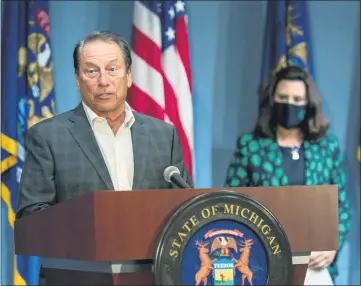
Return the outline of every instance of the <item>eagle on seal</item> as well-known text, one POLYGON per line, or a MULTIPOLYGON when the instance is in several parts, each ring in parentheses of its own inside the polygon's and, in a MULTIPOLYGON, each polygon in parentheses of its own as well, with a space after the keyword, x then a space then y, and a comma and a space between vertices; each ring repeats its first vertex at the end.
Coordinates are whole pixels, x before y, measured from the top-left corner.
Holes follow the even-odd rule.
POLYGON ((221 249, 221 253, 220 256, 228 256, 230 255, 229 250, 229 248, 231 248, 235 250, 236 253, 237 251, 237 247, 236 242, 233 237, 228 237, 226 238, 222 236, 218 237, 216 237, 213 241, 211 247, 211 253, 218 249, 221 249))

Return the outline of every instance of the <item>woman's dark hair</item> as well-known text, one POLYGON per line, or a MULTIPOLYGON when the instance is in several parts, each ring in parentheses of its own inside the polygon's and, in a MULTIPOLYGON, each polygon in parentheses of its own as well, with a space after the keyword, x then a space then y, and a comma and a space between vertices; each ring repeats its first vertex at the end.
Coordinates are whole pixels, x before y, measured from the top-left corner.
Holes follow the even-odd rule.
POLYGON ((304 82, 306 87, 306 95, 308 100, 307 107, 307 115, 308 121, 304 123, 301 127, 305 140, 317 142, 326 136, 329 128, 329 122, 322 112, 321 103, 321 98, 313 81, 308 73, 299 67, 293 66, 289 66, 280 70, 276 73, 272 75, 269 81, 265 86, 261 86, 259 91, 260 99, 260 108, 259 115, 254 132, 256 137, 276 138, 276 128, 277 126, 273 119, 272 113, 273 108, 274 96, 275 91, 278 84, 281 80, 300 80, 304 82))

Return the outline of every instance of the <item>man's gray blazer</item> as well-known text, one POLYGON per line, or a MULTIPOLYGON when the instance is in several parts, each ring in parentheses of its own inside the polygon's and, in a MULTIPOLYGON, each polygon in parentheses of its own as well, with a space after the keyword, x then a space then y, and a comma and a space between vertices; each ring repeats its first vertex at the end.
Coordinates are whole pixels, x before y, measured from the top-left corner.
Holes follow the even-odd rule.
MULTIPOLYGON (((25 140, 25 146, 26 156, 20 182, 17 213, 17 218, 30 214, 38 210, 43 209, 60 202, 91 191, 114 190, 110 175, 81 103, 75 109, 38 123, 28 130, 25 140)), ((177 132, 173 126, 157 119, 134 112, 135 121, 131 128, 134 159, 134 170, 133 189, 165 189, 174 188, 173 184, 166 182, 163 177, 163 172, 165 168, 171 165, 178 167, 184 180, 193 188, 193 183, 184 164, 182 150, 177 132)))

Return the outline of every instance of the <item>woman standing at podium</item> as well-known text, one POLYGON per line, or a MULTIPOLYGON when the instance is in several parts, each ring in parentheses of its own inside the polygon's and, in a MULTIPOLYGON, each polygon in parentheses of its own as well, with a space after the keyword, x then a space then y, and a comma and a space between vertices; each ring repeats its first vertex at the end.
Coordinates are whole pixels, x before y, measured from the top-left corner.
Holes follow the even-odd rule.
MULTIPOLYGON (((227 171, 226 186, 231 187, 264 186, 317 185, 337 184, 339 188, 339 251, 343 246, 346 234, 349 230, 351 225, 350 217, 351 213, 350 204, 346 198, 345 181, 345 173, 343 169, 343 159, 337 138, 333 135, 328 134, 329 122, 322 113, 320 97, 311 79, 307 73, 298 67, 292 66, 283 69, 276 73, 265 88, 261 92, 261 105, 260 114, 254 131, 238 138, 236 150, 227 171)), ((337 251, 322 251, 311 254, 305 285, 330 285, 337 275, 337 251)))

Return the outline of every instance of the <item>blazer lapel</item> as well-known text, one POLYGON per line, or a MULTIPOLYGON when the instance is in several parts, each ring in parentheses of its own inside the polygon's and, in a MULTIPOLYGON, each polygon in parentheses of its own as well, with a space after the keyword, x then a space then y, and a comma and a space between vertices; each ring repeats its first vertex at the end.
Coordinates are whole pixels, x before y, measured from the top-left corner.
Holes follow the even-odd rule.
POLYGON ((131 128, 132 143, 133 147, 134 166, 133 189, 142 189, 142 184, 147 166, 148 150, 147 146, 149 145, 149 133, 147 129, 143 120, 134 112, 135 121, 131 128))
POLYGON ((283 169, 283 155, 281 150, 278 145, 277 141, 269 138, 262 138, 260 141, 261 149, 260 154, 264 153, 263 158, 263 163, 260 172, 266 174, 266 185, 264 180, 263 182, 263 186, 288 186, 288 178, 283 169), (269 171, 266 173, 264 172, 267 165, 269 171))
POLYGON ((69 119, 73 124, 69 129, 69 130, 76 141, 96 170, 108 189, 110 190, 114 190, 110 175, 107 168, 106 164, 100 150, 95 137, 88 120, 82 105, 80 104, 74 111, 73 115, 69 119))
MULTIPOLYGON (((282 170, 283 162, 283 157, 282 152, 277 142, 277 141, 270 139, 263 139, 263 141, 260 145, 264 147, 265 153, 265 162, 267 162, 272 168, 267 174, 268 184, 272 186, 280 186, 287 185, 288 181, 288 179, 286 175, 283 171, 281 172, 278 170, 282 170)), ((264 170, 261 171, 264 172, 264 170)))
POLYGON ((309 141, 304 141, 305 162, 305 170, 304 174, 305 178, 304 178, 306 187, 307 186, 310 186, 315 185, 314 177, 315 171, 314 169, 313 172, 311 166, 313 159, 312 161, 313 156, 312 145, 309 141))

